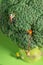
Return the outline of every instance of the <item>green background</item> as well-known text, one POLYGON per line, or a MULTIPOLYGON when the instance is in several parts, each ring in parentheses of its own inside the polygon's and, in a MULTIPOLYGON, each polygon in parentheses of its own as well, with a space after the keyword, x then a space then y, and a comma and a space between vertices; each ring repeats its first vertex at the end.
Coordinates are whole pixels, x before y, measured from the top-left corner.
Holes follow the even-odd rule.
POLYGON ((0 65, 43 65, 43 57, 39 60, 35 62, 32 62, 28 63, 22 60, 18 59, 15 57, 15 53, 19 50, 18 46, 12 41, 9 39, 11 38, 9 38, 4 34, 0 31, 0 65))

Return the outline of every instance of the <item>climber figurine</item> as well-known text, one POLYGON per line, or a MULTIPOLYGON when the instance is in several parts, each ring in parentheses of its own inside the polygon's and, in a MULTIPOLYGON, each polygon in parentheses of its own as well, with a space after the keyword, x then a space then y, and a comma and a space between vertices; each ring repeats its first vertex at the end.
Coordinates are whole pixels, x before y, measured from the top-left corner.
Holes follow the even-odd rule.
POLYGON ((13 18, 15 18, 15 14, 10 14, 9 18, 10 16, 10 22, 12 23, 13 18))
POLYGON ((32 30, 28 30, 27 33, 31 35, 32 35, 33 30, 32 32, 32 30))

